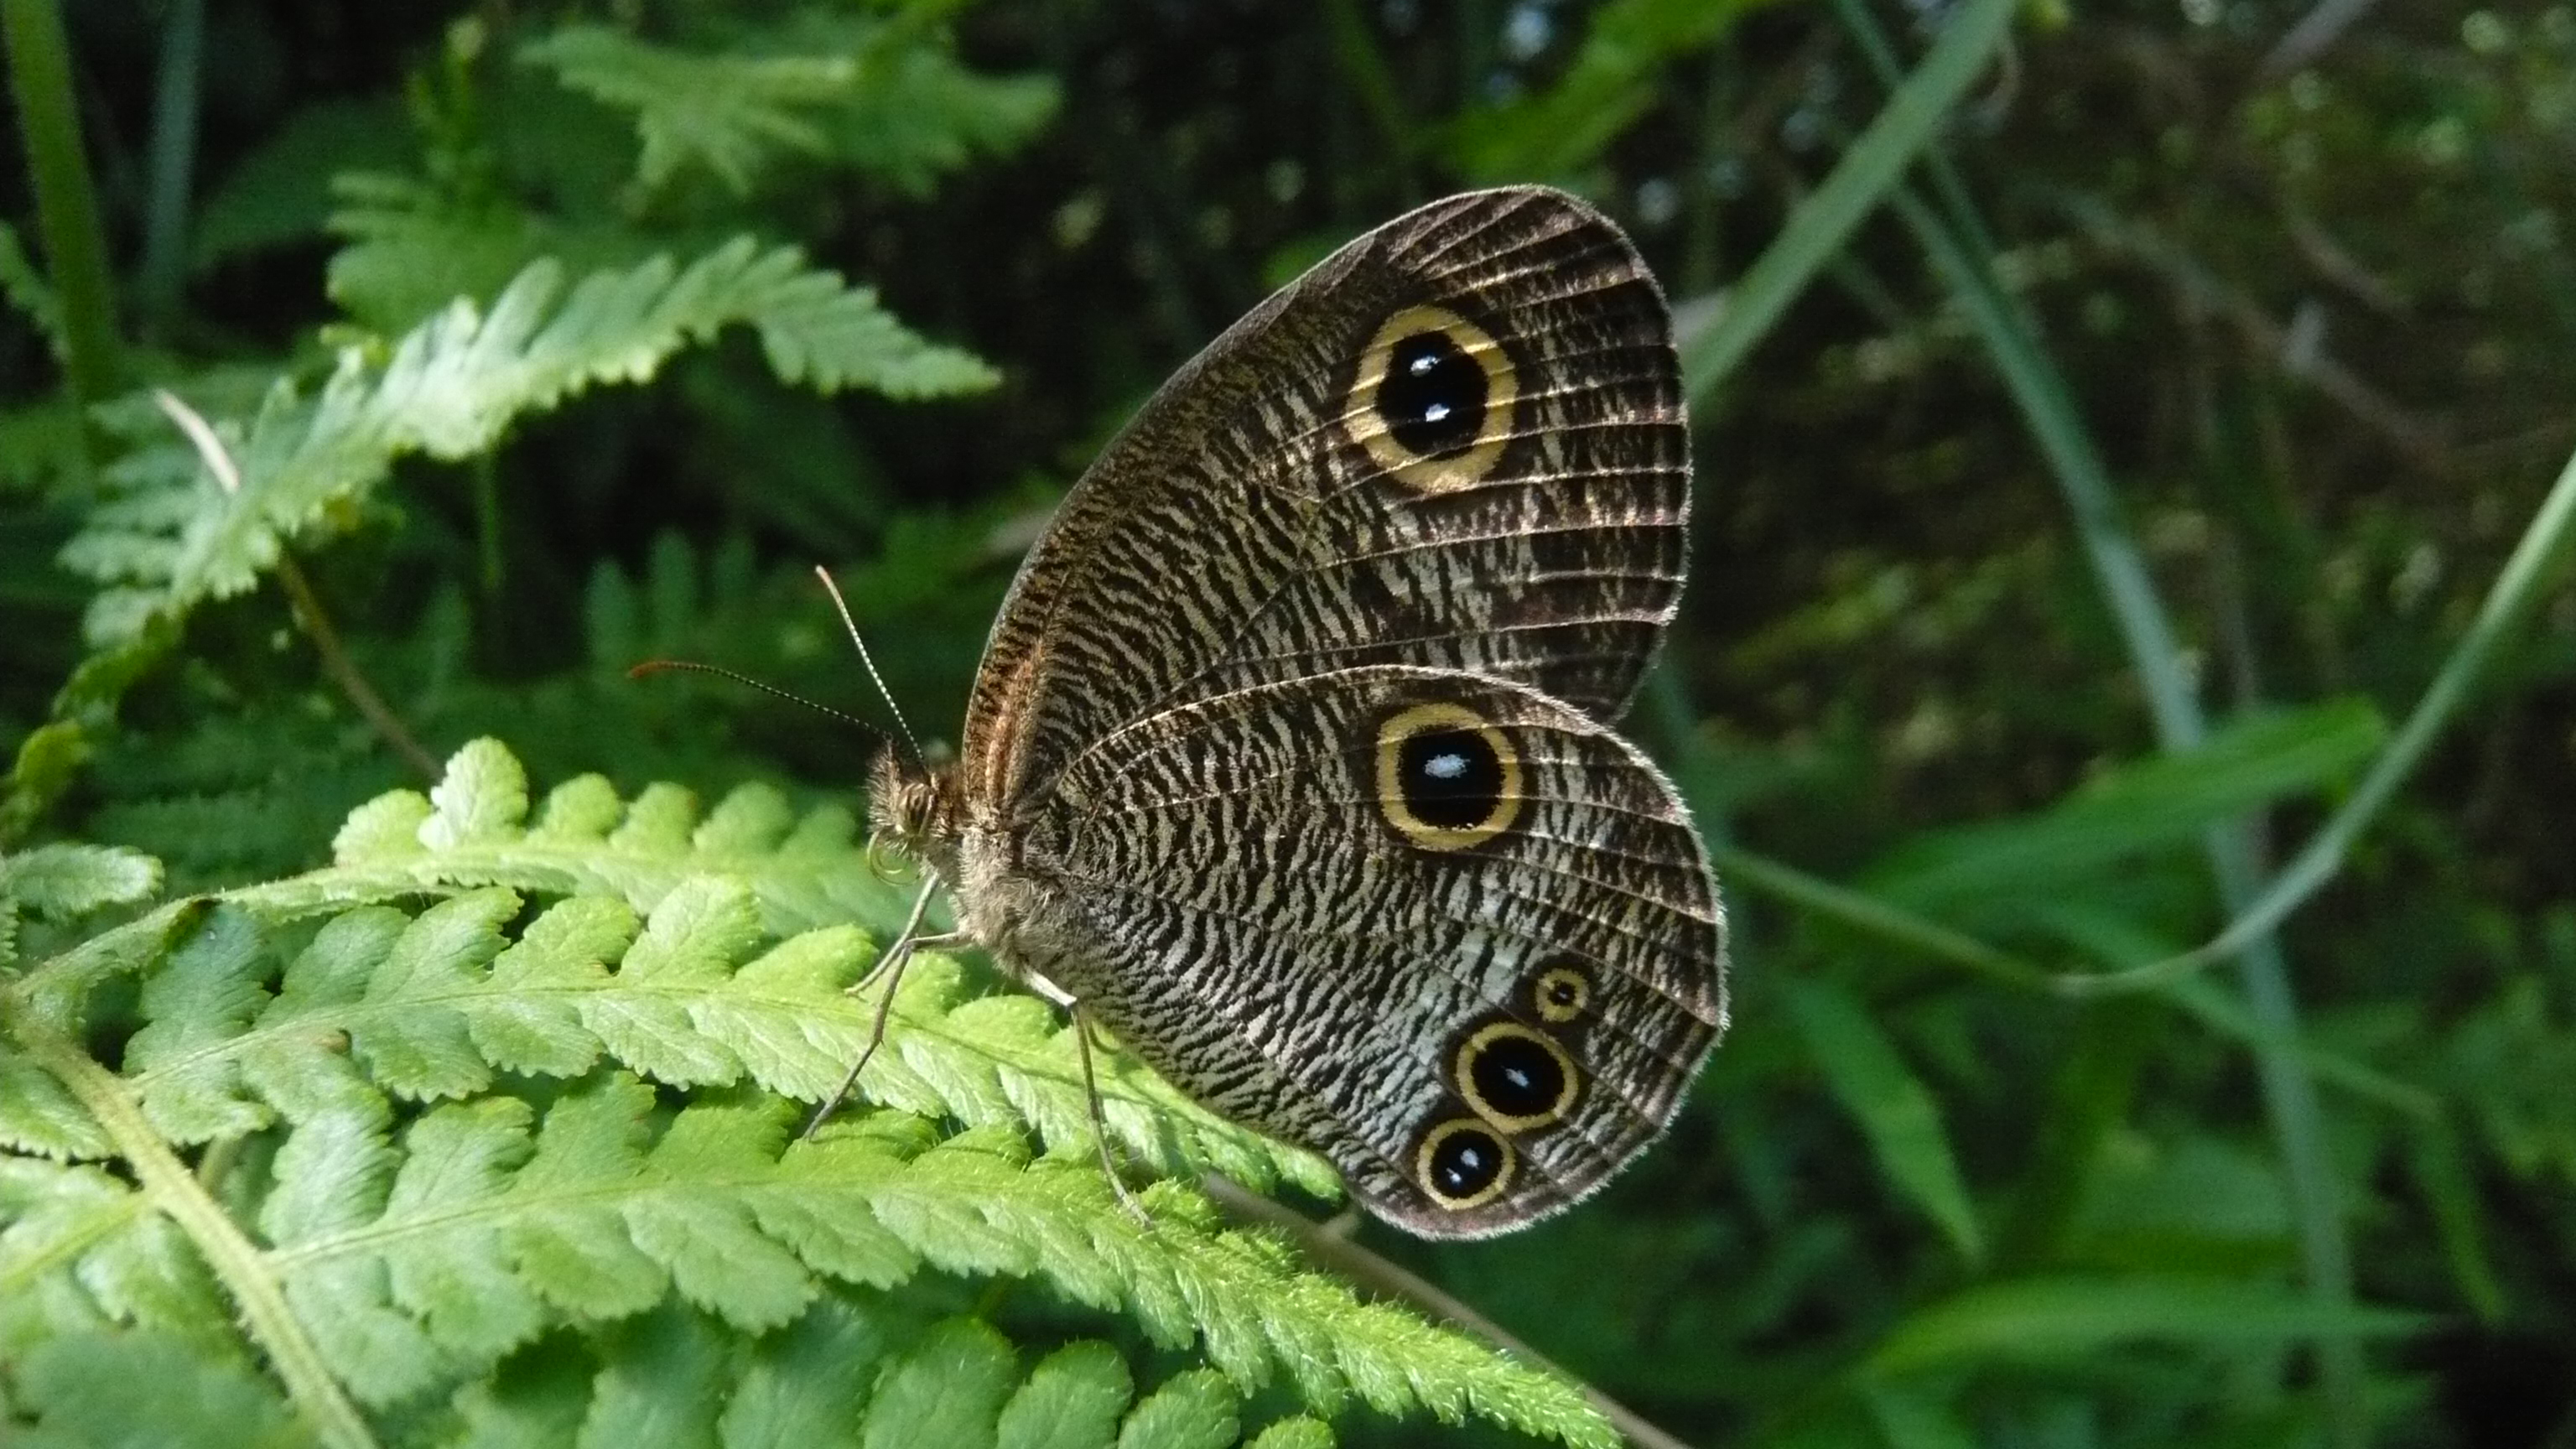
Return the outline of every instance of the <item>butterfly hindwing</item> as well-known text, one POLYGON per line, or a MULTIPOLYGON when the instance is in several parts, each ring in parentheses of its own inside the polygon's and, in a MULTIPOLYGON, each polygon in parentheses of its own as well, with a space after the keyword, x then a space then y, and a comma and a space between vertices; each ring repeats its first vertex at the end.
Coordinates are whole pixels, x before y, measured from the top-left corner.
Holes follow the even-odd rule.
POLYGON ((1158 715, 1105 739, 1063 777, 1029 858, 1097 951, 1044 965, 1174 1084, 1223 1113, 1325 1152, 1372 1209, 1419 1232, 1450 1237, 1496 1231, 1583 1195, 1664 1127, 1723 1020, 1723 924, 1703 852, 1670 785, 1635 749, 1582 713, 1517 684, 1454 671, 1375 666, 1239 690, 1158 715))

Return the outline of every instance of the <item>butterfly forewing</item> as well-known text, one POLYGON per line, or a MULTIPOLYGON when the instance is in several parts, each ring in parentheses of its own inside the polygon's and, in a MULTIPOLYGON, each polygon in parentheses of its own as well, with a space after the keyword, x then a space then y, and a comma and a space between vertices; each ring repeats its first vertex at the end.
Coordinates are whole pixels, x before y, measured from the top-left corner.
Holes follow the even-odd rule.
POLYGON ((1529 684, 1608 721, 1632 694, 1681 587, 1688 491, 1687 442, 1668 312, 1651 275, 1616 227, 1564 194, 1521 187, 1436 202, 1354 242, 1247 316, 1166 384, 1079 483, 1024 568, 996 628, 968 716, 966 787, 996 801, 1033 798, 1081 749, 1134 718, 1231 688, 1377 662, 1465 668, 1529 684))

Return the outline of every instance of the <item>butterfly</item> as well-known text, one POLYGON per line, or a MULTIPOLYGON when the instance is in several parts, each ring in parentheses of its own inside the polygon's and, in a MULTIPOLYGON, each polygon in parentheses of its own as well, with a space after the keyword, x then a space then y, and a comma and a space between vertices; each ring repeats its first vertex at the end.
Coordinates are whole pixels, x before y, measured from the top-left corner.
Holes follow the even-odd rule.
POLYGON ((1163 385, 1078 482, 1025 560, 990 633, 955 761, 936 767, 889 746, 869 770, 877 840, 916 859, 954 898, 957 931, 933 938, 909 927, 888 960, 926 944, 970 943, 1120 1041, 1183 1092, 1232 1120, 1323 1154, 1370 1211, 1424 1237, 1489 1236, 1553 1213, 1597 1187, 1665 1128, 1726 1023, 1724 916, 1706 854, 1670 781, 1615 729, 1674 610, 1684 576, 1690 469, 1685 413, 1667 303, 1630 240, 1587 203, 1553 190, 1515 186, 1427 204, 1351 242, 1238 321, 1163 385))

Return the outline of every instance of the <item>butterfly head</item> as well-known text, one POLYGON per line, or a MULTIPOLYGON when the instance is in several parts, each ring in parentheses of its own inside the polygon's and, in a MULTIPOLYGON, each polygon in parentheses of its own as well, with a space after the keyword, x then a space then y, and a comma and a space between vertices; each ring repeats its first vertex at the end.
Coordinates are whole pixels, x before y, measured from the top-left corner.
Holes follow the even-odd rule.
POLYGON ((951 765, 921 761, 895 744, 880 747, 869 769, 869 813, 872 848, 883 848, 923 862, 948 875, 956 832, 954 813, 956 794, 951 765))

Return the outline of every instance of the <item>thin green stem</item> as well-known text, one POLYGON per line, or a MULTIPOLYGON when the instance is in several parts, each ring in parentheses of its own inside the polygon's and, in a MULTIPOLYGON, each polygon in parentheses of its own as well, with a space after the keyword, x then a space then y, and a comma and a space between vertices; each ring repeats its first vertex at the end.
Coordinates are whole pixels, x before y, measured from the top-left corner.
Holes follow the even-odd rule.
POLYGON ((2287 866, 2209 943, 2182 955, 2125 971, 2063 978, 2058 988, 2070 995, 2089 996, 2152 988, 2175 981, 2235 953, 2285 920, 2339 872, 2354 841, 2376 818, 2455 717, 2500 644, 2539 599, 2551 566, 2576 532, 2576 456, 2571 456, 2491 587, 2474 621, 2411 713, 2337 811, 2287 866))
POLYGON ((1327 0, 1323 12, 1336 63, 1386 149, 1372 169, 1390 173, 1400 192, 1413 192, 1412 164, 1419 147, 1416 130, 1402 103, 1398 83, 1355 0, 1327 0))
POLYGON ((1684 344, 1683 359, 1687 393, 1694 404, 1705 404, 1722 382, 1900 179, 1919 153, 1933 142, 1951 109, 2005 37, 2015 0, 1966 0, 1949 19, 1922 62, 1896 91, 1822 184, 1794 211, 1780 234, 1741 277, 1717 323, 1684 344))
POLYGON ((105 243, 72 91, 68 45, 56 0, 0 0, 0 31, 6 37, 11 88, 17 97, 40 233, 62 311, 67 348, 66 373, 76 402, 87 406, 117 392, 123 371, 105 243))
MULTIPOLYGON (((2189 750, 2206 740, 2207 726, 2174 631, 2066 382, 2036 341, 2034 330, 1982 262, 1995 248, 1964 184, 1935 146, 1930 171, 1941 204, 1938 209, 1902 186, 1890 195, 1894 209, 1968 314, 2049 465, 2131 656, 2162 750, 2189 750)), ((2352 1300, 2349 1248, 2315 1085, 2304 1055, 2296 1003, 2277 940, 2266 931, 2249 936, 2234 954, 2252 1027, 2252 1048, 2269 1118, 2280 1147, 2309 1291, 2331 1318, 2352 1300)), ((2355 1449, 2368 1437, 2359 1341, 2348 1335, 2326 1335, 2317 1343, 2322 1395, 2330 1442, 2355 1449)), ((2241 911, 2260 886, 2251 820, 2213 825, 2203 842, 2221 898, 2231 914, 2241 911)), ((1836 0, 1837 12, 1887 79, 1894 80, 1894 55, 1862 0, 1836 0)))
POLYGON ((147 327, 164 325, 177 309, 186 273, 192 180, 195 167, 205 28, 205 0, 174 0, 162 30, 150 152, 148 189, 144 217, 145 241, 137 288, 147 327))
MULTIPOLYGON (((2130 653, 2162 749, 2178 753, 2204 742, 2208 727, 2182 663, 2178 642, 2067 385, 2000 287, 1929 203, 1901 188, 1890 200, 1969 317, 2051 468, 2130 653)), ((2266 933, 2249 941, 2236 955, 2241 989, 2259 1034, 2253 1046, 2257 1075, 2281 1155, 2309 1291, 2330 1320, 2352 1300, 2349 1248, 2313 1079, 2297 1047, 2302 1034, 2279 943, 2266 933)), ((2356 1449, 2367 1437, 2360 1344, 2350 1335, 2331 1335, 2317 1342, 2322 1394, 2331 1443, 2356 1449)), ((2203 842, 2223 904, 2233 915, 2252 899, 2260 878, 2247 822, 2214 825, 2203 842)))

